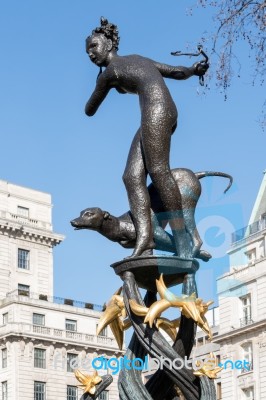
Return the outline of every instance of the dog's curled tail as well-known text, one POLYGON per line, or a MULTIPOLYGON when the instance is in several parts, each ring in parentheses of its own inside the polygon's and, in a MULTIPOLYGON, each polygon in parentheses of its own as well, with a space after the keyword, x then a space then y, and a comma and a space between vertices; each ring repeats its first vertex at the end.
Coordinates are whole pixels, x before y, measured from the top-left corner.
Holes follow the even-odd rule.
POLYGON ((232 176, 228 174, 221 172, 205 171, 201 171, 203 172, 196 172, 195 174, 197 177, 199 179, 210 176, 218 176, 222 177, 227 178, 230 180, 228 185, 224 191, 225 194, 230 188, 232 186, 233 180, 232 176))

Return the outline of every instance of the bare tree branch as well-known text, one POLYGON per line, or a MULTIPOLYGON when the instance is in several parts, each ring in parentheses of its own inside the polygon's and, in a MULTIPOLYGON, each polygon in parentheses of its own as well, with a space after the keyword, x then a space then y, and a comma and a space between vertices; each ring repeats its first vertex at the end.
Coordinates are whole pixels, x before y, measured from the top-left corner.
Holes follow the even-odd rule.
MULTIPOLYGON (((214 15, 213 19, 216 27, 212 33, 208 33, 202 38, 203 42, 208 42, 212 41, 212 59, 216 59, 215 72, 214 76, 216 85, 224 94, 226 99, 228 86, 230 87, 232 80, 235 75, 240 76, 241 64, 246 61, 241 58, 242 54, 237 55, 238 51, 238 42, 246 42, 249 50, 248 57, 252 65, 251 70, 251 84, 264 84, 266 68, 265 60, 266 58, 266 0, 198 0, 197 6, 202 7, 212 7, 214 11, 214 15)), ((265 106, 263 112, 265 124, 265 106)))

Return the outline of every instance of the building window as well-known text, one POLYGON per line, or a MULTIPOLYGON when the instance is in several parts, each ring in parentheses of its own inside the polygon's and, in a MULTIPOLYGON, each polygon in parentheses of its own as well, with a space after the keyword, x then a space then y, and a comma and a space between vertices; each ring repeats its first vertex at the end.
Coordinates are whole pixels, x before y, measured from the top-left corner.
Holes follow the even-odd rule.
POLYGON ((248 372, 253 370, 253 352, 252 343, 247 343, 242 345, 243 359, 244 360, 247 367, 242 369, 241 372, 242 373, 248 372))
POLYGON ((18 284, 18 295, 20 295, 29 296, 30 294, 30 286, 21 284, 18 284))
POLYGON ((216 356, 216 365, 218 365, 218 367, 220 363, 221 365, 221 356, 222 355, 218 354, 214 356, 216 356))
POLYGON ((43 382, 39 382, 35 381, 34 384, 34 400, 45 400, 46 398, 46 384, 43 382))
POLYGON ((77 321, 75 320, 66 319, 65 322, 65 329, 69 331, 73 331, 76 332, 77 330, 77 321))
POLYGON ((29 270, 30 266, 30 252, 29 250, 21 249, 19 247, 18 252, 18 268, 25 269, 25 270, 29 270))
POLYGON ((247 255, 248 262, 252 262, 256 260, 256 249, 251 249, 250 251, 246 252, 246 257, 247 255))
POLYGON ((9 312, 3 314, 3 325, 6 325, 8 322, 8 313, 9 312))
POLYGON ((244 395, 243 400, 253 400, 255 399, 254 394, 254 388, 252 387, 248 387, 250 388, 243 389, 243 393, 244 395))
POLYGON ((2 383, 2 400, 8 400, 7 384, 7 381, 3 382, 2 383))
POLYGON ((241 301, 242 311, 241 326, 245 326, 253 322, 252 320, 251 305, 251 298, 250 294, 247 295, 240 298, 241 301))
MULTIPOLYGON (((107 327, 106 327, 103 329, 102 330, 99 334, 99 336, 106 337, 107 337, 107 327)), ((98 328, 98 323, 96 326, 96 332, 98 328)))
POLYGON ((266 213, 264 213, 261 217, 261 225, 262 229, 266 228, 266 213))
POLYGON ((2 350, 2 368, 6 368, 7 366, 7 349, 5 348, 3 349, 2 350))
POLYGON ((36 313, 33 313, 33 325, 45 326, 45 315, 36 313))
POLYGON ((45 369, 46 367, 46 350, 44 349, 35 348, 34 351, 34 367, 37 368, 41 368, 45 369))
POLYGON ((29 208, 23 207, 22 206, 18 206, 17 209, 17 214, 20 216, 25 218, 29 218, 29 208))
POLYGON ((72 372, 77 368, 78 364, 78 358, 77 354, 67 353, 67 372, 72 372))
POLYGON ((109 396, 108 393, 109 395, 108 391, 105 391, 101 392, 101 393, 98 398, 100 400, 109 400, 109 396))
POLYGON ((221 384, 222 383, 218 382, 216 387, 217 389, 217 400, 222 400, 222 391, 221 384))
POLYGON ((204 341, 204 337, 200 337, 198 338, 197 339, 197 347, 203 346, 205 344, 204 341))
POLYGON ((78 400, 78 394, 77 387, 73 386, 67 386, 67 400, 78 400))

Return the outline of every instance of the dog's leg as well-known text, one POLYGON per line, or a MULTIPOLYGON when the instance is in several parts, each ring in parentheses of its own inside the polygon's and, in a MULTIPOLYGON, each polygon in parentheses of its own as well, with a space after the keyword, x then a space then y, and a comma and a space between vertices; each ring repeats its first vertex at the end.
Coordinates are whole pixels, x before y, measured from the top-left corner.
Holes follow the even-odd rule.
POLYGON ((186 229, 189 234, 191 238, 193 248, 192 249, 192 257, 196 257, 201 259, 205 261, 207 261, 212 257, 211 254, 204 250, 200 250, 203 243, 196 226, 194 213, 195 215, 195 208, 190 207, 192 208, 184 208, 183 210, 186 227, 186 229))

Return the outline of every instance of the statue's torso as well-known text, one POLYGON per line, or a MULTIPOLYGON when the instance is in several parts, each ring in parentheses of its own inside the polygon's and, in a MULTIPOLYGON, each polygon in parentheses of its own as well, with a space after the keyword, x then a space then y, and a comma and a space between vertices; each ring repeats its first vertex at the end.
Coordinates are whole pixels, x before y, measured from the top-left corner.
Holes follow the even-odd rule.
POLYGON ((160 104, 163 108, 167 107, 168 111, 172 108, 174 112, 175 105, 168 89, 161 74, 152 60, 138 55, 131 55, 127 56, 118 56, 113 59, 107 68, 108 75, 110 76, 112 86, 120 92, 138 94, 140 99, 140 104, 142 108, 149 107, 160 104))

